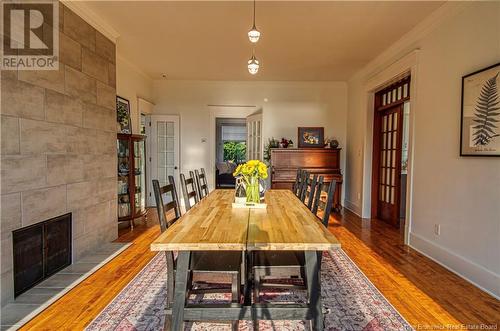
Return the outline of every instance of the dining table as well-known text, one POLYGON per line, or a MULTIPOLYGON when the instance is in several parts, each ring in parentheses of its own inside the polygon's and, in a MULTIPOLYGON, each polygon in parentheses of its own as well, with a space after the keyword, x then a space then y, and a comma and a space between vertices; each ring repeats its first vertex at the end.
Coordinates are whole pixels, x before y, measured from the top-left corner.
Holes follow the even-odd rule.
POLYGON ((184 321, 273 320, 310 320, 313 330, 323 330, 323 319, 320 276, 321 262, 318 252, 340 249, 340 243, 335 237, 293 192, 289 190, 271 189, 266 191, 264 199, 266 206, 257 208, 251 206, 240 208, 233 206, 235 194, 234 190, 216 189, 200 201, 157 238, 151 245, 151 251, 178 251, 176 266, 174 300, 172 311, 172 330, 184 330, 184 321), (238 303, 194 305, 188 303, 187 296, 189 276, 189 266, 190 256, 192 251, 241 251, 243 256, 248 256, 254 251, 303 251, 305 258, 305 280, 307 299, 305 303, 253 303, 250 297, 251 275, 248 259, 243 259, 247 263, 244 273, 244 300, 238 303))

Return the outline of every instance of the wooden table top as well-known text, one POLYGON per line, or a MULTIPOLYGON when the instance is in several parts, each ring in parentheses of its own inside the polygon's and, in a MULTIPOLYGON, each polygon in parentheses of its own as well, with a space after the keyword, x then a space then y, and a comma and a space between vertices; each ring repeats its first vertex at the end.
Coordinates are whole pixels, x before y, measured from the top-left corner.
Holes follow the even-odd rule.
POLYGON ((326 229, 318 218, 289 190, 270 190, 266 192, 265 200, 267 204, 267 209, 250 209, 249 226, 248 231, 247 250, 326 250, 340 248, 340 244, 336 238, 326 229))
POLYGON ((234 197, 234 190, 215 190, 199 202, 156 239, 151 245, 152 251, 171 250, 245 250, 246 245, 248 222, 248 209, 233 209, 232 204, 234 197))
POLYGON ((234 190, 215 190, 186 213, 172 226, 155 240, 151 245, 151 251, 216 250, 325 250, 339 248, 340 244, 334 236, 323 226, 318 218, 289 190, 270 190, 266 192, 267 209, 247 209, 231 208, 234 197, 234 190))

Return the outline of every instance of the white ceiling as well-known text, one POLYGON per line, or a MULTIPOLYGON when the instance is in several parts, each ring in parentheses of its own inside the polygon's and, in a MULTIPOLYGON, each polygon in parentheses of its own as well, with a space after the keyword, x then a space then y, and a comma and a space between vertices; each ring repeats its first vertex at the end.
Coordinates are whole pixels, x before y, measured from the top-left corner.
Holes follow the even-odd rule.
POLYGON ((261 69, 255 77, 247 72, 246 63, 251 54, 252 47, 246 35, 252 24, 252 1, 195 2, 187 1, 87 1, 85 6, 110 25, 120 34, 117 44, 119 55, 133 63, 154 79, 159 78, 166 72, 168 79, 189 80, 256 80, 307 81, 344 81, 397 40, 423 19, 440 6, 443 2, 406 1, 402 2, 378 1, 359 2, 325 1, 317 2, 257 1, 257 26, 263 35, 256 48, 256 56, 261 62, 261 69))

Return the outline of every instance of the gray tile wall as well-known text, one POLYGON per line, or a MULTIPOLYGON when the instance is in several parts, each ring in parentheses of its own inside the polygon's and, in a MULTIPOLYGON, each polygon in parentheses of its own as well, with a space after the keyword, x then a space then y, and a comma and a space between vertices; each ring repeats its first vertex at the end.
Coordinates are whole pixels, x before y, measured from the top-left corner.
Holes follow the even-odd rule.
POLYGON ((58 71, 2 71, 1 88, 1 245, 1 306, 13 298, 12 230, 69 212, 73 212, 73 254, 76 262, 84 253, 117 238, 116 169, 116 109, 115 44, 109 40, 70 10, 60 4, 60 67, 58 71))

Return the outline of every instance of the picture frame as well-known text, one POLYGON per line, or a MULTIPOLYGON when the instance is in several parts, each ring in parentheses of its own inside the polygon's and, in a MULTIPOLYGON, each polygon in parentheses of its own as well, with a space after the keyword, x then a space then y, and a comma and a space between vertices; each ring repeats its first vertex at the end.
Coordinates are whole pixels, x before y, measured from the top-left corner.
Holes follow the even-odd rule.
POLYGON ((117 118, 117 122, 119 126, 119 133, 130 134, 132 133, 131 127, 130 108, 130 104, 129 100, 119 96, 116 96, 116 104, 117 118))
POLYGON ((298 148, 324 148, 324 127, 298 127, 298 148))
POLYGON ((460 156, 493 157, 500 157, 500 62, 490 66, 466 75, 462 77, 461 109, 460 142, 460 156))

